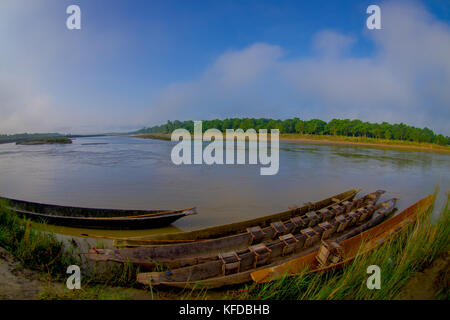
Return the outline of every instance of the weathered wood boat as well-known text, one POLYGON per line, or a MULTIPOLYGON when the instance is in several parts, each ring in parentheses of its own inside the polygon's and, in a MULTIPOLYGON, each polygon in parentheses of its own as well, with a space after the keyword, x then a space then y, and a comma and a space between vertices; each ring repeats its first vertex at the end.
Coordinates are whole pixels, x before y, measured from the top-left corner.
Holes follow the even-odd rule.
POLYGON ((364 205, 369 201, 376 202, 384 192, 381 190, 352 201, 337 202, 316 212, 312 211, 308 214, 300 216, 294 217, 288 220, 275 222, 271 223, 269 227, 262 228, 258 225, 247 228, 246 232, 240 233, 234 235, 201 241, 190 242, 186 243, 177 243, 169 245, 155 245, 136 248, 110 249, 91 249, 87 257, 93 261, 112 261, 124 263, 129 262, 138 265, 147 270, 152 270, 155 266, 162 267, 174 268, 197 264, 201 261, 205 262, 216 259, 218 254, 222 252, 241 250, 248 248, 248 244, 255 244, 273 239, 279 236, 293 232, 303 226, 309 226, 313 227, 321 221, 330 219, 339 214, 364 205))
POLYGON ((55 205, 38 203, 6 198, 0 198, 7 201, 9 209, 24 217, 39 221, 45 222, 50 224, 74 227, 102 229, 142 229, 162 227, 168 225, 185 216, 195 214, 197 209, 192 208, 177 210, 135 210, 113 209, 86 208, 55 205))
POLYGON ((141 237, 134 237, 119 239, 114 242, 115 245, 120 247, 125 246, 158 245, 169 244, 177 242, 188 242, 204 240, 232 235, 239 233, 246 232, 246 229, 253 226, 268 227, 271 223, 283 220, 287 220, 293 217, 301 215, 313 210, 319 210, 325 207, 344 201, 351 201, 359 191, 359 189, 354 189, 338 194, 317 202, 305 204, 304 206, 293 208, 283 212, 243 221, 229 224, 205 228, 188 232, 152 235, 141 237))
POLYGON ((406 209, 400 213, 375 227, 360 234, 331 246, 339 249, 340 254, 335 254, 336 263, 332 263, 333 259, 329 259, 329 255, 335 255, 327 248, 330 244, 324 243, 319 252, 315 251, 307 255, 291 260, 279 265, 265 268, 252 272, 251 277, 255 282, 260 283, 272 281, 287 276, 292 276, 297 274, 306 269, 308 273, 324 271, 339 268, 349 263, 358 255, 365 254, 378 247, 404 230, 415 221, 418 215, 429 210, 432 206, 434 201, 434 195, 429 195, 406 209))
POLYGON ((395 209, 396 198, 378 205, 370 203, 363 207, 337 216, 331 220, 322 222, 314 228, 308 227, 295 234, 286 234, 270 242, 253 245, 244 250, 222 253, 210 261, 201 261, 197 264, 168 270, 164 272, 155 272, 139 273, 136 280, 140 283, 155 286, 159 285, 193 289, 212 288, 243 283, 251 281, 251 273, 258 270, 280 264, 318 250, 321 239, 328 239, 340 241, 350 238, 378 224, 395 209))

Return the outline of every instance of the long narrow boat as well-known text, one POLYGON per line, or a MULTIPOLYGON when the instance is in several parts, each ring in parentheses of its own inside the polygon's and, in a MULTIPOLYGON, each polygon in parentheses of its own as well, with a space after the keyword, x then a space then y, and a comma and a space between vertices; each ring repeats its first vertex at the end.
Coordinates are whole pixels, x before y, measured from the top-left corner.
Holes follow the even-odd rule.
POLYGON ((245 232, 247 228, 255 226, 268 227, 271 223, 283 220, 287 220, 293 217, 301 215, 313 210, 319 210, 325 207, 344 201, 351 201, 360 190, 358 189, 353 189, 330 197, 314 203, 309 203, 299 207, 290 209, 286 211, 257 218, 229 224, 205 228, 188 232, 152 235, 141 237, 132 237, 115 241, 115 245, 120 247, 124 246, 155 245, 170 244, 176 242, 187 242, 204 240, 232 235, 245 232))
POLYGON ((320 263, 318 258, 318 252, 316 251, 304 256, 289 261, 279 265, 252 272, 251 277, 256 283, 262 283, 272 281, 287 276, 292 276, 297 274, 306 269, 310 272, 319 272, 341 267, 349 263, 358 255, 365 254, 378 247, 388 240, 394 237, 410 225, 415 222, 418 215, 429 210, 432 206, 434 201, 434 195, 429 195, 406 209, 400 213, 375 227, 358 235, 338 243, 342 251, 342 259, 337 263, 326 265, 320 263))
POLYGON ((76 227, 102 229, 142 229, 162 227, 168 225, 181 218, 188 215, 196 214, 196 209, 192 208, 176 210, 135 210, 113 209, 86 208, 45 204, 25 201, 0 197, 8 203, 9 209, 24 217, 39 221, 43 221, 50 224, 76 227))
POLYGON ((305 215, 294 217, 288 220, 271 223, 270 226, 263 228, 254 225, 245 232, 229 236, 199 241, 184 243, 178 243, 167 245, 157 245, 134 248, 110 249, 91 249, 87 257, 93 261, 112 261, 124 263, 129 262, 140 266, 144 269, 151 270, 156 266, 161 267, 174 268, 187 266, 209 261, 216 260, 219 253, 247 249, 250 244, 254 245, 261 242, 265 242, 283 235, 298 231, 303 227, 311 226, 315 227, 319 222, 332 219, 337 215, 360 207, 370 202, 375 203, 384 192, 382 189, 352 201, 337 202, 316 212, 312 211, 305 215))
MULTIPOLYGON (((243 283, 251 281, 251 273, 260 269, 275 266, 318 250, 320 241, 324 238, 339 241, 352 237, 378 224, 395 209, 396 198, 375 207, 372 213, 370 209, 373 204, 369 204, 364 207, 336 217, 336 223, 332 229, 324 228, 325 224, 316 229, 310 227, 303 229, 296 235, 291 234, 280 236, 279 240, 275 240, 266 244, 262 243, 241 251, 222 253, 212 261, 202 262, 195 265, 158 272, 139 273, 136 280, 140 283, 155 286, 159 285, 193 289, 212 288, 243 283)), ((330 221, 325 223, 331 225, 330 221)))

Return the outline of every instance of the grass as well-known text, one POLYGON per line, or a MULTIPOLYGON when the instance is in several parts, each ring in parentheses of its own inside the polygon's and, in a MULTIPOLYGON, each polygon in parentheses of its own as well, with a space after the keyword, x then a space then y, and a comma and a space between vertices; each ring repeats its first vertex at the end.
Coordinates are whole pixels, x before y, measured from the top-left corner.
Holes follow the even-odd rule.
POLYGON ((53 233, 49 232, 43 232, 33 227, 31 221, 27 219, 22 219, 7 208, 7 202, 4 200, 0 200, 0 245, 20 261, 23 267, 39 272, 46 277, 46 280, 50 286, 44 293, 43 298, 49 298, 59 296, 63 299, 70 298, 76 299, 87 298, 97 296, 100 298, 108 294, 105 290, 103 294, 101 289, 107 286, 126 287, 132 287, 136 285, 136 275, 139 271, 139 268, 134 266, 130 263, 120 264, 116 264, 107 268, 106 272, 93 270, 93 272, 82 272, 82 284, 83 290, 53 290, 54 281, 64 281, 67 276, 67 267, 71 265, 76 265, 83 266, 83 262, 80 255, 76 254, 73 247, 57 239, 53 233))
POLYGON ((432 143, 423 143, 411 141, 382 139, 366 137, 354 137, 344 136, 324 135, 302 134, 280 134, 280 139, 291 140, 311 140, 327 142, 338 142, 351 143, 370 144, 377 145, 390 146, 394 147, 396 146, 413 148, 420 149, 430 149, 434 151, 444 151, 450 152, 450 146, 444 146, 432 143))
POLYGON ((44 290, 39 294, 39 298, 43 300, 128 300, 132 299, 132 294, 128 292, 122 288, 117 288, 109 287, 105 285, 99 285, 89 286, 83 285, 80 290, 70 290, 65 287, 65 284, 63 284, 59 287, 53 286, 50 285, 44 288, 44 290))
MULTIPOLYGON (((289 299, 309 299, 314 300, 331 299, 335 300, 344 299, 369 300, 389 299, 396 299, 408 279, 431 264, 439 255, 447 253, 450 249, 450 226, 449 195, 446 204, 438 220, 434 224, 430 217, 432 210, 424 213, 418 217, 417 223, 411 226, 397 237, 388 241, 377 249, 365 255, 358 256, 354 262, 341 270, 307 274, 307 270, 303 270, 300 274, 294 277, 286 277, 270 283, 262 284, 251 284, 235 292, 231 292, 227 297, 233 299, 278 299, 282 300, 289 299), (381 269, 381 289, 367 290, 366 282, 368 277, 366 270, 369 265, 378 265, 381 269)), ((435 299, 449 299, 449 292, 448 282, 444 281, 441 288, 436 292, 435 299)))
POLYGON ((134 136, 137 137, 147 139, 151 139, 162 140, 171 141, 171 137, 170 134, 163 134, 155 133, 153 134, 141 134, 134 136))
POLYGON ((46 274, 54 279, 61 279, 65 276, 67 267, 73 264, 78 264, 79 260, 68 251, 63 243, 57 240, 53 234, 41 232, 32 227, 30 220, 23 220, 7 208, 6 202, 2 200, 0 203, 0 246, 4 248, 8 251, 20 261, 22 265, 30 269, 39 271, 46 274))

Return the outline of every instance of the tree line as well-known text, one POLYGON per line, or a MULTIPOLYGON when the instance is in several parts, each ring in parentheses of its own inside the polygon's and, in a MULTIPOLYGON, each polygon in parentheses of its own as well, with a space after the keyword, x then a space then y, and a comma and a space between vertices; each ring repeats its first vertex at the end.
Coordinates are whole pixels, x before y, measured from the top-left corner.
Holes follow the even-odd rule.
POLYGON ((9 134, 11 135, 4 134, 0 134, 0 143, 8 143, 22 141, 39 138, 60 137, 61 135, 57 133, 22 133, 18 134, 9 134))
MULTIPOLYGON (((402 123, 398 124, 391 124, 387 122, 377 123, 364 122, 360 120, 340 119, 333 119, 328 122, 319 119, 303 120, 297 118, 282 120, 278 120, 263 118, 230 118, 222 120, 217 119, 202 121, 202 127, 203 131, 212 128, 218 129, 224 132, 227 129, 241 129, 245 130, 252 129, 277 129, 282 133, 294 133, 301 134, 361 137, 392 140, 409 141, 428 143, 435 143, 441 145, 450 145, 450 137, 439 134, 435 134, 430 128, 419 128, 402 123)), ((183 128, 193 132, 194 125, 194 121, 176 121, 169 121, 165 124, 151 127, 147 127, 137 131, 138 134, 153 133, 171 133, 174 129, 183 128)))

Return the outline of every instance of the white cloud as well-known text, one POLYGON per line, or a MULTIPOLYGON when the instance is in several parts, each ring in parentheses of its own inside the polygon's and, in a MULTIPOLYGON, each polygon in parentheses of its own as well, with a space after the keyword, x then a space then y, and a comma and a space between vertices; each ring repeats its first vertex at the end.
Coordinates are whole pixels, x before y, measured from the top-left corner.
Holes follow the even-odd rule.
POLYGON ((238 51, 228 52, 219 57, 214 65, 205 71, 199 79, 186 83, 178 83, 167 88, 156 102, 151 114, 153 121, 162 121, 166 119, 204 119, 231 116, 314 117, 328 120, 334 117, 345 118, 360 118, 367 121, 405 122, 412 125, 429 127, 445 134, 450 134, 448 123, 450 116, 450 31, 448 25, 438 21, 419 5, 393 2, 382 5, 382 30, 363 31, 364 35, 374 41, 375 53, 367 57, 352 57, 351 49, 358 39, 332 30, 322 30, 315 35, 312 46, 319 53, 313 58, 284 59, 282 47, 259 43, 238 51))
POLYGON ((316 54, 307 58, 301 52, 297 58, 287 55, 282 47, 267 43, 254 43, 244 48, 225 51, 196 78, 190 81, 174 83, 159 91, 154 99, 148 101, 149 107, 143 110, 132 105, 121 106, 121 101, 99 83, 98 92, 84 95, 80 86, 77 100, 67 99, 59 89, 65 88, 62 82, 59 88, 50 87, 43 74, 64 66, 64 56, 69 64, 89 61, 86 67, 107 56, 124 43, 125 33, 118 38, 108 35, 95 37, 91 34, 84 40, 59 44, 53 40, 62 38, 52 33, 50 22, 40 24, 32 33, 28 33, 32 21, 24 26, 19 22, 33 15, 34 10, 45 10, 23 3, 17 6, 15 1, 2 1, 0 13, 0 35, 8 43, 0 52, 0 132, 45 131, 97 132, 128 128, 170 120, 222 118, 236 116, 286 118, 293 117, 330 119, 334 117, 343 118, 358 118, 368 121, 405 122, 412 125, 429 127, 436 131, 449 135, 450 101, 450 25, 439 21, 418 4, 390 2, 382 5, 382 30, 362 30, 362 35, 346 34, 330 29, 318 31, 311 44, 316 54), (373 42, 374 50, 369 56, 356 55, 354 47, 363 36, 373 42), (93 45, 93 50, 75 50, 87 42, 93 45))
POLYGON ((344 35, 332 30, 324 30, 317 33, 314 40, 313 44, 313 48, 321 55, 328 57, 337 57, 347 52, 354 43, 355 43, 356 39, 352 37, 344 35))

